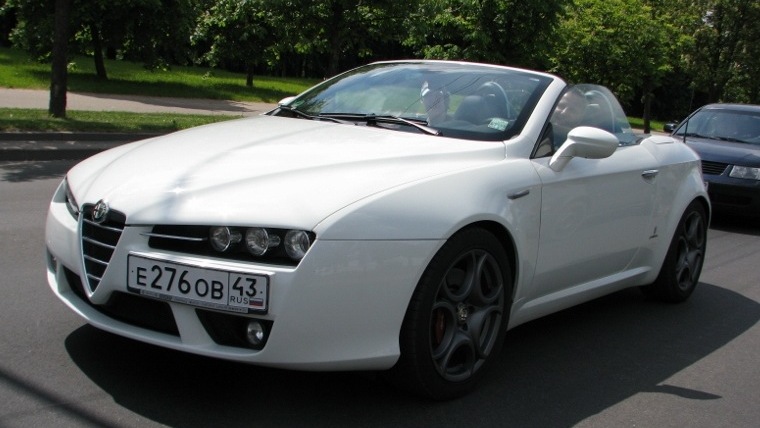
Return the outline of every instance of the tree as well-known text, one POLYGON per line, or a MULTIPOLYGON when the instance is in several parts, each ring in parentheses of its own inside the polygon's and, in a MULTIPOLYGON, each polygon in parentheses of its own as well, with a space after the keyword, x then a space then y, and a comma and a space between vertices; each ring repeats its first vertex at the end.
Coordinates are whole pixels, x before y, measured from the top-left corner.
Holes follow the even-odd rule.
MULTIPOLYGON (((694 48, 688 56, 689 66, 694 78, 695 87, 706 92, 708 102, 716 102, 722 100, 728 91, 732 98, 749 98, 737 87, 729 88, 732 82, 746 82, 752 84, 756 79, 756 74, 750 74, 758 70, 760 60, 754 54, 760 41, 760 32, 757 24, 760 19, 760 4, 755 0, 703 0, 697 3, 701 8, 700 22, 696 27, 693 36, 695 41, 694 48)), ((750 92, 758 91, 750 88, 750 92)))
POLYGON ((10 4, 5 0, 0 6, 0 46, 10 46, 9 36, 11 31, 16 25, 16 8, 14 4, 10 4))
POLYGON ((291 34, 296 36, 294 41, 300 43, 301 51, 306 54, 319 55, 326 64, 322 70, 324 76, 333 76, 343 69, 355 66, 358 60, 372 57, 374 53, 372 49, 373 42, 393 41, 400 45, 401 35, 405 33, 405 18, 408 10, 414 10, 417 0, 408 0, 401 9, 394 0, 327 0, 319 2, 308 0, 295 0, 285 1, 281 0, 273 2, 280 5, 280 13, 284 8, 293 8, 291 34))
POLYGON ((660 79, 672 66, 673 48, 677 46, 676 28, 670 23, 669 15, 662 13, 643 0, 576 0, 567 10, 566 17, 558 28, 557 41, 552 58, 553 70, 573 82, 588 81, 609 86, 623 101, 630 100, 639 88, 643 88, 645 131, 649 133, 649 109, 652 94, 660 79))
POLYGON ((272 31, 270 24, 270 13, 264 1, 219 0, 198 18, 198 22, 192 37, 193 43, 198 44, 206 43, 209 47, 207 52, 201 56, 202 60, 214 66, 231 61, 241 62, 245 64, 247 86, 253 86, 254 67, 259 63, 266 48, 267 37, 272 31))
POLYGON ((421 2, 417 12, 412 17, 407 26, 410 32, 404 43, 414 47, 419 54, 427 58, 448 59, 461 59, 514 65, 535 68, 544 68, 548 65, 546 61, 550 40, 564 10, 564 6, 572 0, 544 0, 527 2, 514 0, 427 0, 421 2))
MULTIPOLYGON (((69 45, 71 53, 85 53, 93 56, 98 77, 107 78, 103 54, 104 50, 125 59, 142 61, 149 67, 156 67, 171 63, 181 62, 188 56, 189 36, 194 24, 197 7, 209 0, 121 0, 117 2, 106 0, 69 0, 69 45)), ((49 60, 53 47, 53 13, 55 0, 7 0, 7 7, 15 7, 18 22, 11 35, 14 45, 26 50, 41 60, 49 60)))
POLYGON ((742 28, 742 38, 743 42, 737 58, 738 63, 734 79, 730 80, 728 84, 731 90, 728 99, 739 102, 743 102, 755 104, 760 104, 760 80, 756 77, 760 75, 760 25, 756 25, 760 20, 760 3, 756 2, 751 2, 748 8, 745 12, 745 18, 749 22, 756 23, 753 25, 747 25, 742 28))
POLYGON ((52 65, 50 95, 49 112, 53 117, 64 118, 66 114, 67 80, 67 65, 69 30, 70 0, 55 0, 54 19, 54 30, 52 56, 52 65))

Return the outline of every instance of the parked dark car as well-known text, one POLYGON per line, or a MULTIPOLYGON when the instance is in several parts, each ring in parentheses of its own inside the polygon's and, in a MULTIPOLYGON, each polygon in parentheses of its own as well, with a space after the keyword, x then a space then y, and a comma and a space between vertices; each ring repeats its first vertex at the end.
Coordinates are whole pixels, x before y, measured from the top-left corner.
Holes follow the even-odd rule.
POLYGON ((672 131, 673 136, 681 139, 699 154, 702 160, 702 169, 705 181, 709 183, 708 191, 714 211, 745 216, 760 217, 760 106, 741 104, 709 104, 695 111, 685 120, 676 126, 666 126, 665 131, 672 131))

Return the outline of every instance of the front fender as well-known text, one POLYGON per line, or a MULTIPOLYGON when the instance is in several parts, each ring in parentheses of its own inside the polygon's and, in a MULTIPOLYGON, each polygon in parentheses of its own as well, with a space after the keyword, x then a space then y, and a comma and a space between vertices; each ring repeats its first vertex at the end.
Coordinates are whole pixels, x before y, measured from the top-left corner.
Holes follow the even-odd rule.
POLYGON ((500 225, 506 236, 499 237, 503 242, 514 242, 516 289, 522 284, 529 284, 535 271, 540 220, 541 188, 538 174, 528 159, 517 159, 503 161, 485 166, 460 171, 408 184, 365 199, 337 212, 319 224, 315 230, 319 240, 434 240, 440 243, 427 256, 426 264, 451 235, 473 223, 490 222, 500 225))
POLYGON ((658 186, 653 219, 654 228, 650 248, 652 270, 646 279, 649 283, 656 278, 660 270, 672 238, 676 230, 678 223, 687 207, 693 200, 701 200, 710 219, 711 213, 711 207, 705 183, 701 171, 701 162, 697 154, 684 144, 669 137, 654 137, 643 141, 642 145, 651 147, 651 151, 658 159, 661 165, 668 165, 662 168, 657 179, 658 186))

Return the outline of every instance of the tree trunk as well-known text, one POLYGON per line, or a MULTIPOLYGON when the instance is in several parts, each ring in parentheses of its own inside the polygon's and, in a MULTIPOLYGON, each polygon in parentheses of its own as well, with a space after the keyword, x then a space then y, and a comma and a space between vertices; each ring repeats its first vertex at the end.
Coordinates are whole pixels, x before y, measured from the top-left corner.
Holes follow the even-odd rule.
POLYGON ((246 86, 249 87, 253 87, 254 83, 254 64, 251 62, 247 62, 246 65, 246 86))
POLYGON ((342 42, 343 39, 342 34, 344 22, 344 11, 342 3, 337 1, 332 4, 330 22, 327 36, 329 45, 328 48, 328 63, 326 71, 326 77, 332 77, 338 74, 341 53, 343 49, 342 42))
POLYGON ((66 114, 67 69, 67 59, 68 49, 70 0, 55 0, 54 40, 53 42, 49 113, 51 116, 59 118, 65 118, 66 114))
POLYGON ((643 87, 643 125, 644 127, 643 132, 648 135, 651 131, 651 126, 650 122, 651 116, 651 107, 653 96, 653 83, 651 77, 646 77, 643 87))
POLYGON ((102 40, 99 28, 94 24, 90 25, 93 47, 94 55, 93 55, 96 71, 97 77, 103 80, 107 80, 107 72, 105 67, 103 51, 102 40))

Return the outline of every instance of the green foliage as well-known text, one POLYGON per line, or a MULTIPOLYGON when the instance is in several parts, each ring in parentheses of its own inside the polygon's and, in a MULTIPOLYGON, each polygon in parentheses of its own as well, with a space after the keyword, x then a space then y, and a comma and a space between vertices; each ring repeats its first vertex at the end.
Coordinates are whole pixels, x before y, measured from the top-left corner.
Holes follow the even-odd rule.
POLYGON ((261 59, 260 53, 265 49, 264 44, 272 30, 267 16, 269 13, 263 0, 240 1, 236 0, 217 0, 210 8, 199 15, 191 40, 196 44, 207 44, 208 50, 199 58, 211 65, 216 66, 227 61, 239 61, 255 63, 261 59))
POLYGON ((696 11, 699 22, 691 28, 693 32, 694 48, 687 53, 688 68, 694 78, 694 85, 708 93, 708 101, 736 101, 760 103, 760 84, 757 80, 760 63, 760 3, 755 0, 704 0, 697 2, 702 7, 696 11))
MULTIPOLYGON (((360 64, 375 60, 415 57, 470 60, 554 71, 573 81, 589 81, 606 84, 631 105, 650 103, 672 113, 714 100, 760 103, 760 25, 760 3, 756 0, 488 0, 408 0, 401 5, 390 0, 72 0, 70 54, 85 54, 102 67, 93 70, 104 79, 106 75, 102 57, 140 62, 149 69, 160 70, 192 63, 245 72, 250 84, 253 74, 327 77, 360 64), (677 99, 682 106, 666 105, 677 99)), ((0 31, 8 32, 8 22, 16 22, 11 34, 0 34, 0 42, 10 38, 14 46, 30 52, 36 59, 49 60, 54 0, 3 0, 0 10, 3 19, 0 31)))
POLYGON ((649 79, 657 80, 672 68, 671 59, 675 28, 670 24, 669 15, 655 9, 644 0, 575 0, 574 4, 568 8, 566 18, 557 31, 557 42, 552 56, 553 70, 572 81, 589 81, 603 84, 614 90, 619 97, 629 101, 637 90, 649 79))
POLYGON ((559 23, 564 6, 572 0, 545 0, 528 2, 515 0, 428 0, 420 2, 418 12, 412 12, 412 19, 407 27, 411 31, 403 43, 412 47, 423 57, 437 59, 460 59, 538 68, 546 67, 546 54, 554 29, 559 23))

